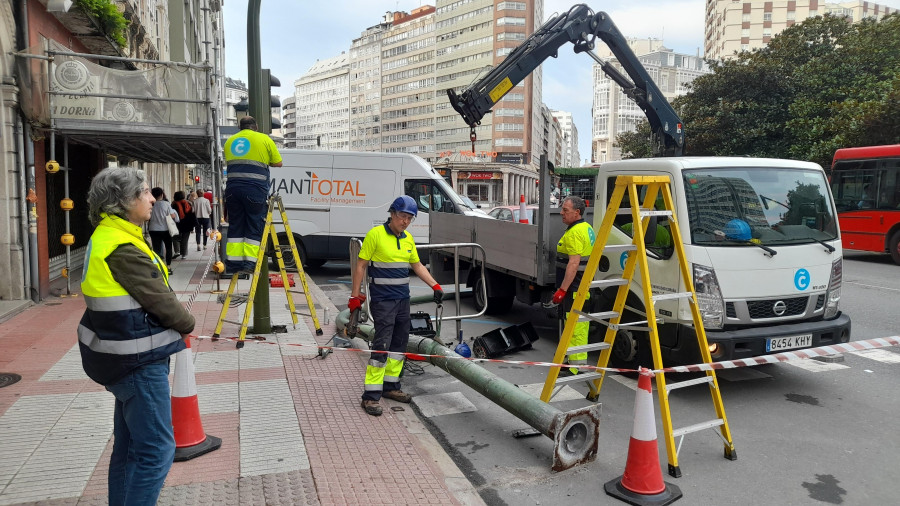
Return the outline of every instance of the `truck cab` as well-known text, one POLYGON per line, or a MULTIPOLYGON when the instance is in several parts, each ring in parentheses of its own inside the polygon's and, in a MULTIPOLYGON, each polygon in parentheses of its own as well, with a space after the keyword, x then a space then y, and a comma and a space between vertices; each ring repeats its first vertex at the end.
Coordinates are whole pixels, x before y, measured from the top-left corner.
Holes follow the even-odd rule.
MULTIPOLYGON (((788 160, 733 157, 674 157, 607 162, 600 167, 596 183, 594 227, 599 227, 618 175, 667 175, 670 179, 675 212, 713 360, 739 359, 786 350, 846 342, 850 334, 850 318, 839 311, 842 265, 842 252, 835 208, 825 173, 818 164, 788 160)), ((699 358, 687 299, 670 299, 655 303, 663 357, 677 363, 695 363, 699 358)), ((648 229, 647 247, 653 293, 680 292, 685 290, 676 258, 672 258, 670 226, 663 217, 648 229)), ((611 359, 619 367, 649 363, 649 349, 639 332, 619 331, 611 359)), ((620 255, 604 260, 594 279, 621 278, 626 256, 620 255)), ((608 244, 631 243, 631 216, 618 216, 608 244)), ((640 279, 636 277, 630 290, 629 307, 642 311, 640 279)), ((600 296, 611 307, 615 289, 600 296)), ((634 312, 626 318, 626 322, 645 318, 634 312)))

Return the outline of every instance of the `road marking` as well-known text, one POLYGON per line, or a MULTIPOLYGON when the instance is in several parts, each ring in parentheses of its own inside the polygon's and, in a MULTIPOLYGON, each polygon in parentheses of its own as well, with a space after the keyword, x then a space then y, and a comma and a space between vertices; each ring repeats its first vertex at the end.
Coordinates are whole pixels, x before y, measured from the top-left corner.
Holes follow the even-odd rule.
POLYGON ((717 378, 732 382, 763 379, 772 379, 771 375, 759 371, 753 368, 741 368, 737 369, 730 369, 717 371, 717 378))
POLYGON ((784 362, 785 364, 812 372, 820 372, 833 371, 843 369, 849 369, 849 366, 844 365, 837 363, 828 363, 815 360, 810 360, 799 360, 784 362))
POLYGON ((632 390, 635 391, 637 390, 637 380, 622 375, 616 374, 607 376, 610 378, 632 390))
MULTIPOLYGON (((558 402, 570 400, 584 399, 585 396, 574 389, 567 385, 554 387, 554 391, 549 402, 558 402)), ((517 385, 519 389, 524 391, 533 397, 539 398, 543 389, 544 383, 535 383, 533 384, 517 385)))
POLYGON ((413 402, 424 416, 429 418, 437 416, 477 411, 476 406, 469 401, 460 391, 440 394, 424 395, 413 396, 413 402))
POLYGON ((900 364, 900 354, 880 349, 872 349, 870 350, 865 350, 850 352, 855 355, 884 363, 893 364, 900 364))
POLYGON ((846 283, 856 285, 862 287, 879 289, 891 291, 900 292, 900 289, 893 288, 876 285, 871 285, 857 282, 853 281, 846 281, 846 283))

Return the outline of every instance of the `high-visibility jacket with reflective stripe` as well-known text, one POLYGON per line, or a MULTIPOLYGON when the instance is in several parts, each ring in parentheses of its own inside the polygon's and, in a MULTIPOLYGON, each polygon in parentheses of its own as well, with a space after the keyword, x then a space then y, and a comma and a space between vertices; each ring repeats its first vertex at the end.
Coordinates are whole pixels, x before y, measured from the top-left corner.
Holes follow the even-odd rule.
POLYGON ((398 238, 391 230, 387 222, 381 226, 374 227, 367 233, 358 257, 369 261, 368 272, 369 289, 372 300, 387 300, 409 298, 409 271, 411 264, 420 262, 413 237, 405 231, 398 238))
POLYGON ((269 171, 269 164, 281 162, 282 158, 272 140, 268 135, 248 129, 244 129, 235 134, 228 139, 224 147, 224 151, 228 174, 229 183, 238 182, 264 186, 268 187, 269 171))
POLYGON ((81 288, 87 308, 81 320, 77 331, 83 366, 86 373, 92 380, 104 385, 111 384, 132 370, 144 364, 160 360, 185 348, 180 332, 161 326, 115 279, 105 259, 121 245, 130 243, 147 255, 159 269, 162 278, 168 287, 167 270, 163 262, 149 247, 143 237, 141 228, 119 217, 103 215, 103 219, 91 237, 85 257, 81 288))
POLYGON ((570 225, 561 238, 557 246, 556 269, 556 283, 559 287, 564 278, 570 255, 581 255, 577 274, 568 291, 574 291, 579 285, 591 253, 595 239, 594 229, 582 219, 570 225))

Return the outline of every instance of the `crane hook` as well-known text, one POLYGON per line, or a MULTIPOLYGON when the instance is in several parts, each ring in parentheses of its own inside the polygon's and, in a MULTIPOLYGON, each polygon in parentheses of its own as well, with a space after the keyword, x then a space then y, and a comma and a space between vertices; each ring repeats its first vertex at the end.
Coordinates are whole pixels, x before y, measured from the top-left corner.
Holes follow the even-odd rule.
POLYGON ((470 138, 472 145, 472 151, 474 157, 475 149, 475 145, 477 137, 475 126, 471 126, 470 134, 470 138))

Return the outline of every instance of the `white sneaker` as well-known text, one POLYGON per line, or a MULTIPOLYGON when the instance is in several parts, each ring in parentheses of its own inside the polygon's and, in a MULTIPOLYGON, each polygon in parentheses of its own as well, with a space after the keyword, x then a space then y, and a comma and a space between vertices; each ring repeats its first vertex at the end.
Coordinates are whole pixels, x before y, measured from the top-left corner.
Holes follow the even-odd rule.
POLYGON ((197 251, 201 251, 201 248, 199 244, 197 246, 197 251))

